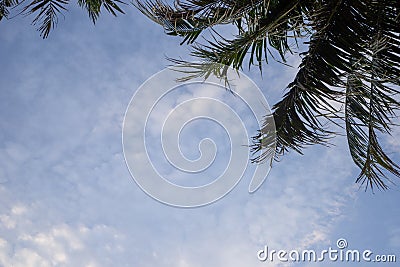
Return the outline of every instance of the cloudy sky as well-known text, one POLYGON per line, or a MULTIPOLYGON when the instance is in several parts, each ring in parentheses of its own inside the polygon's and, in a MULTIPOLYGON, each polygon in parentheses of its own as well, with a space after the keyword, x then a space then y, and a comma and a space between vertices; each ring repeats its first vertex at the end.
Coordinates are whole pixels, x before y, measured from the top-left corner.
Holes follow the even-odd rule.
MULTIPOLYGON (((161 29, 131 7, 126 15, 115 18, 104 14, 94 27, 84 12, 73 6, 47 40, 43 40, 30 24, 31 18, 20 17, 0 22, 0 110, 0 266, 64 266, 211 267, 286 266, 276 261, 260 262, 256 253, 265 246, 275 250, 312 249, 319 251, 335 246, 339 237, 347 240, 349 249, 371 250, 376 254, 395 254, 400 262, 400 230, 399 187, 393 187, 389 192, 365 192, 353 184, 359 170, 352 164, 344 137, 337 137, 332 148, 312 147, 307 149, 304 156, 291 153, 274 165, 266 181, 255 194, 248 194, 247 189, 251 176, 246 175, 232 192, 213 204, 199 208, 186 209, 168 206, 156 201, 141 190, 132 178, 124 160, 121 136, 125 111, 133 95, 142 83, 169 64, 164 56, 188 58, 188 48, 179 45, 179 40, 165 35, 161 29)), ((226 160, 224 151, 229 145, 220 126, 211 126, 210 121, 196 123, 183 134, 182 152, 190 158, 196 158, 198 141, 206 137, 205 133, 211 132, 217 145, 222 144, 210 173, 196 174, 201 183, 207 183, 214 172, 222 171, 226 160)), ((282 96, 283 89, 293 77, 296 70, 272 63, 264 71, 262 78, 256 69, 246 72, 262 90, 271 105, 282 96)), ((161 150, 155 144, 149 154, 170 179, 185 183, 175 170, 166 170, 161 150)), ((400 161, 400 143, 396 133, 383 144, 391 151, 395 160, 400 161)), ((297 263, 292 266, 343 266, 344 262, 325 262, 319 263, 297 263)), ((182 101, 194 93, 188 89, 173 97, 182 101)), ((150 120, 157 121, 162 114, 169 112, 162 107, 150 120)), ((396 263, 370 263, 371 266, 396 266, 396 263)), ((148 136, 158 135, 155 126, 148 136)), ((364 266, 365 262, 349 264, 355 266, 364 266)), ((298 59, 294 58, 290 62, 295 65, 298 59)), ((221 98, 228 97, 218 93, 221 98)))

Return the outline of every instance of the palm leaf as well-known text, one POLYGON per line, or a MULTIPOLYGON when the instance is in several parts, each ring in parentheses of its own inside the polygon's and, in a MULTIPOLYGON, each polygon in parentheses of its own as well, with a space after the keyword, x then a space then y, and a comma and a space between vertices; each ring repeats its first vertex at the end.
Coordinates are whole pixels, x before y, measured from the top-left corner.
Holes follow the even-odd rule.
POLYGON ((99 17, 101 12, 101 8, 103 7, 111 14, 117 17, 117 13, 125 14, 125 13, 118 4, 127 4, 123 1, 119 0, 78 0, 78 5, 86 9, 91 20, 92 20, 94 24, 98 18, 99 17))
POLYGON ((10 11, 9 13, 9 9, 18 5, 19 3, 19 1, 17 0, 1 0, 0 3, 0 22, 4 17, 7 18, 8 18, 10 11))
POLYGON ((239 33, 232 41, 221 37, 218 41, 216 37, 205 45, 194 44, 192 55, 200 59, 205 62, 211 62, 229 65, 236 69, 241 68, 244 60, 250 50, 249 62, 249 66, 256 65, 262 70, 262 61, 268 62, 268 54, 272 55, 271 48, 277 51, 283 61, 285 61, 285 54, 291 51, 291 47, 289 39, 298 37, 303 35, 304 25, 303 19, 301 15, 301 7, 297 1, 289 1, 282 4, 263 6, 256 6, 250 15, 242 18, 243 22, 238 25, 239 33), (241 26, 242 23, 246 25, 245 27, 241 26))
MULTIPOLYGON (((375 1, 345 0, 321 1, 212 1, 198 0, 176 1, 173 7, 160 1, 136 1, 136 6, 147 16, 163 26, 167 34, 182 36, 184 42, 191 44, 193 56, 201 60, 193 66, 193 70, 187 78, 205 76, 215 73, 223 75, 223 69, 219 70, 209 67, 216 63, 241 69, 247 58, 249 66, 258 65, 261 71, 263 62, 268 62, 268 57, 278 53, 280 60, 284 62, 287 54, 297 48, 290 43, 291 37, 297 43, 297 37, 309 36, 308 51, 301 54, 302 60, 295 78, 287 87, 283 99, 273 106, 273 115, 275 120, 277 141, 277 158, 291 149, 301 153, 305 146, 316 144, 328 144, 329 139, 338 133, 329 130, 327 125, 333 123, 345 128, 351 155, 356 164, 362 171, 356 182, 385 189, 387 185, 384 180, 388 172, 399 177, 399 166, 389 158, 378 141, 382 135, 390 133, 400 104, 396 99, 400 94, 396 86, 400 86, 400 2, 396 0, 375 1), (225 38, 214 31, 204 45, 195 41, 204 29, 211 28, 216 24, 234 23, 239 32, 231 39, 225 38)), ((267 117, 264 127, 254 136, 252 150, 254 154, 253 162, 261 162, 268 157, 270 140, 267 117)), ((186 66, 191 63, 182 60, 171 60, 186 66)))
MULTIPOLYGON (((69 0, 34 0, 23 8, 21 13, 25 15, 35 15, 32 24, 38 26, 37 30, 38 30, 43 38, 47 38, 52 29, 57 26, 59 15, 62 15, 62 12, 67 10, 66 7, 69 3, 69 0)), ((110 13, 115 16, 119 13, 125 13, 118 4, 126 4, 120 0, 78 0, 78 4, 87 10, 90 17, 94 23, 99 16, 101 11, 101 7, 103 7, 110 13)), ((0 4, 0 19, 2 18, 1 14, 8 15, 8 10, 4 8, 6 5, 1 3, 11 0, 3 0, 0 4)), ((15 6, 20 3, 16 2, 15 6)))
POLYGON ((163 26, 167 34, 180 36, 184 38, 183 43, 192 44, 204 29, 211 28, 216 25, 232 23, 236 25, 241 32, 244 26, 249 27, 256 25, 261 18, 267 14, 269 10, 275 1, 229 0, 216 0, 212 1, 208 0, 188 0, 184 2, 176 1, 173 7, 161 1, 143 1, 135 0, 134 5, 145 15, 157 23, 163 26))
MULTIPOLYGON (((347 86, 346 109, 345 118, 348 144, 352 158, 355 163, 361 170, 360 174, 356 181, 367 187, 369 186, 373 189, 374 185, 380 189, 388 189, 388 185, 381 178, 387 178, 385 171, 388 171, 396 176, 400 177, 400 166, 393 162, 383 150, 378 141, 378 137, 376 133, 376 129, 382 132, 390 130, 386 127, 390 122, 386 115, 383 116, 387 119, 383 121, 380 115, 379 106, 376 95, 378 88, 373 85, 370 87, 366 86, 355 74, 349 76, 347 86)), ((395 114, 390 111, 393 116, 395 114)))
POLYGON ((58 21, 58 15, 62 14, 62 11, 66 10, 65 6, 68 4, 68 0, 33 0, 31 3, 24 7, 22 12, 27 15, 35 14, 36 15, 32 23, 34 25, 38 25, 38 30, 43 38, 47 38, 51 30, 57 25, 58 21))
POLYGON ((398 14, 394 13, 397 2, 386 3, 372 2, 369 7, 374 13, 368 20, 371 24, 371 40, 368 46, 368 50, 364 58, 358 58, 353 65, 353 69, 347 80, 345 118, 348 143, 351 155, 355 163, 361 170, 356 182, 371 188, 375 186, 379 189, 388 189, 386 180, 391 181, 386 174, 390 173, 400 178, 400 166, 391 159, 383 149, 378 140, 378 133, 389 134, 393 125, 393 120, 397 118, 396 111, 400 109, 400 103, 393 97, 400 93, 394 86, 399 85, 400 63, 398 59, 400 38, 392 33, 399 24, 398 14))
POLYGON ((303 59, 298 72, 293 82, 288 85, 288 92, 284 95, 283 99, 273 106, 275 120, 277 132, 277 151, 278 155, 283 155, 289 148, 301 153, 302 148, 307 145, 318 144, 325 144, 332 135, 334 133, 325 129, 326 122, 319 118, 327 118, 326 114, 333 114, 337 112, 333 107, 331 103, 340 99, 341 92, 330 89, 334 86, 341 86, 342 82, 339 76, 341 71, 348 69, 345 61, 346 55, 333 46, 341 40, 335 35, 330 35, 330 32, 341 18, 344 7, 342 1, 338 1, 330 1, 324 5, 316 8, 312 11, 310 27, 314 30, 309 42, 309 50, 303 54, 303 59))

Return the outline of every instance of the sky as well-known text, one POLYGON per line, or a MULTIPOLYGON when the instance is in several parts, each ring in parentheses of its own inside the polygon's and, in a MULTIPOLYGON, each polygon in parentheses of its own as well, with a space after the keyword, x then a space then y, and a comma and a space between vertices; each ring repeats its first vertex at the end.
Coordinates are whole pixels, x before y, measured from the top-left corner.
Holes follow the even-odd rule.
MULTIPOLYGON (((233 190, 217 202, 198 208, 177 208, 158 202, 142 191, 132 178, 124 158, 122 142, 122 131, 125 112, 132 97, 143 82, 169 65, 166 56, 188 58, 189 48, 179 45, 179 39, 165 35, 163 30, 130 6, 125 8, 128 14, 115 18, 104 13, 94 26, 83 11, 72 5, 48 39, 43 41, 30 22, 33 17, 17 17, 0 23, 0 215, 0 266, 82 266, 189 267, 211 266, 215 267, 300 266, 344 266, 343 262, 296 263, 262 262, 257 257, 257 252, 265 247, 277 250, 293 250, 337 248, 336 241, 341 238, 346 239, 349 249, 370 250, 377 254, 394 254, 400 262, 400 188, 395 186, 387 192, 365 192, 353 183, 359 172, 352 162, 343 135, 333 139, 334 146, 327 148, 318 146, 307 148, 304 155, 289 153, 279 162, 275 162, 266 181, 256 193, 250 195, 247 191, 251 176, 247 173, 233 190)), ((197 144, 210 132, 214 142, 222 147, 217 153, 214 167, 207 173, 196 174, 200 184, 207 183, 226 163, 225 150, 230 147, 223 129, 209 121, 197 121, 182 134, 182 152, 194 160, 198 155, 197 144)), ((272 63, 264 69, 262 78, 256 68, 244 71, 260 88, 271 106, 283 95, 283 90, 295 75, 296 69, 272 63)), ((154 143, 149 153, 166 177, 177 183, 197 183, 167 166, 158 144, 154 143)), ((159 135, 160 117, 171 109, 171 99, 182 101, 197 94, 196 90, 185 90, 171 97, 151 118, 150 137, 159 135)), ((393 137, 385 139, 384 146, 389 149, 394 159, 400 162, 400 129, 395 129, 393 137)), ((214 97, 228 98, 224 93, 206 89, 214 97)), ((369 263, 368 266, 396 266, 396 263, 369 263)), ((300 59, 290 58, 290 64, 297 65, 300 59)), ((365 263, 346 263, 351 266, 365 266, 365 263)))

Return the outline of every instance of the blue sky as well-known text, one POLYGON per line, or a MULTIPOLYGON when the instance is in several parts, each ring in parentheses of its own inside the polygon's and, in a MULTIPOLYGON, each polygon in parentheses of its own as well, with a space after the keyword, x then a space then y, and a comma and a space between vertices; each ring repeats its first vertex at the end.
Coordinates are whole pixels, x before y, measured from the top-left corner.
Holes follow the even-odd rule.
MULTIPOLYGON (((188 58, 188 48, 179 45, 179 40, 165 35, 161 29, 131 7, 126 15, 115 18, 104 14, 94 27, 83 11, 72 7, 47 40, 42 40, 30 24, 31 18, 20 17, 0 23, 0 64, 1 70, 0 111, 0 266, 136 266, 140 267, 257 266, 281 266, 277 263, 258 262, 256 253, 266 245, 273 249, 322 249, 334 247, 338 238, 346 238, 351 249, 370 249, 379 254, 395 254, 400 261, 400 235, 399 188, 395 187, 387 192, 365 193, 353 184, 358 171, 351 161, 344 137, 337 137, 332 148, 312 147, 307 149, 303 157, 292 152, 274 166, 267 180, 255 195, 246 193, 250 177, 245 177, 231 193, 212 205, 194 209, 174 208, 160 203, 149 197, 134 183, 126 166, 121 143, 122 124, 126 107, 137 88, 148 78, 168 65, 164 56, 188 58)), ((282 90, 293 77, 295 70, 271 63, 265 70, 262 79, 255 68, 247 73, 263 91, 271 106, 282 94, 282 90)), ((399 162, 400 141, 396 138, 400 133, 398 128, 393 136, 384 143, 399 162)), ((314 264, 298 263, 293 266, 343 266, 343 262, 314 264)), ((396 266, 396 262, 385 264, 371 263, 370 266, 396 266)))

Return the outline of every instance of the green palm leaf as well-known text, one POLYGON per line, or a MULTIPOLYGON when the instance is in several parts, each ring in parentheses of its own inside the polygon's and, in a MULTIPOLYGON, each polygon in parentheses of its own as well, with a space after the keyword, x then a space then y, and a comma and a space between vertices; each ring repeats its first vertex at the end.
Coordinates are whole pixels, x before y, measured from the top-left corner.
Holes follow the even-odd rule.
MULTIPOLYGON (((24 15, 35 15, 32 24, 35 25, 43 38, 47 38, 53 28, 57 26, 59 18, 67 9, 67 5, 69 4, 69 0, 33 0, 28 3, 24 1, 12 0, 0 0, 0 20, 4 17, 8 17, 10 12, 9 8, 13 8, 24 5, 21 10, 17 15, 23 14, 24 15)), ((102 7, 116 17, 118 13, 124 13, 119 4, 125 4, 125 2, 118 0, 78 0, 78 4, 86 9, 94 24, 101 12, 102 7)))
POLYGON ((125 13, 118 4, 124 4, 126 3, 120 0, 78 0, 78 5, 86 9, 91 20, 92 20, 94 24, 98 18, 99 17, 101 12, 101 8, 103 7, 111 14, 117 17, 117 13, 125 14, 125 13))

